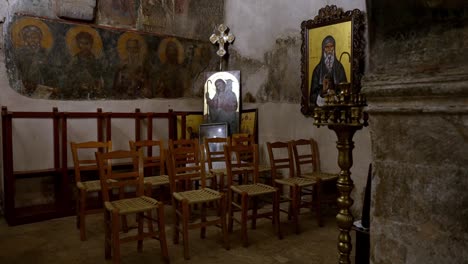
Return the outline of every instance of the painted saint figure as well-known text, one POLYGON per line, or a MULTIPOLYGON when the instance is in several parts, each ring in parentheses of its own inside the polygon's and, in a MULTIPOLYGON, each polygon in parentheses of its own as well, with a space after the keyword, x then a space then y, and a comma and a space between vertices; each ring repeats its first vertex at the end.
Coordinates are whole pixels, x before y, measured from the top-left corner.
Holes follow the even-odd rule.
POLYGON ((24 88, 23 93, 29 96, 35 91, 38 85, 45 84, 45 80, 48 70, 48 56, 47 51, 41 44, 43 36, 43 33, 40 28, 34 25, 27 25, 22 28, 20 33, 24 44, 16 50, 17 64, 20 75, 24 88))
POLYGON ((88 99, 100 97, 102 96, 103 82, 101 75, 101 68, 99 63, 92 50, 94 42, 94 38, 89 32, 81 31, 76 34, 75 39, 78 51, 72 58, 67 68, 67 74, 68 78, 66 82, 66 86, 64 90, 64 97, 72 99, 88 99))
POLYGON ((205 95, 208 107, 209 107, 209 119, 208 121, 212 123, 227 122, 229 126, 229 130, 232 132, 238 132, 238 119, 236 111, 238 107, 238 103, 237 98, 231 87, 232 80, 228 80, 228 88, 226 82, 222 79, 217 79, 215 82, 216 92, 215 96, 211 100, 208 90, 205 95))
POLYGON ((156 81, 153 89, 153 93, 156 97, 175 98, 183 97, 189 90, 189 73, 183 64, 185 52, 181 44, 176 38, 169 38, 162 41, 159 47, 158 54, 159 52, 159 57, 162 63, 160 70, 156 72, 156 81))
MULTIPOLYGON (((321 103, 325 97, 328 89, 327 83, 324 83, 325 77, 327 76, 334 86, 335 85, 343 82, 347 82, 347 77, 343 66, 336 56, 335 51, 335 40, 332 36, 328 36, 323 39, 322 45, 322 54, 320 62, 316 66, 313 71, 310 92, 310 105, 315 106, 321 103)), ((334 91, 335 93, 339 93, 341 91, 334 91)))
POLYGON ((143 39, 138 36, 138 38, 129 37, 125 42, 125 52, 125 56, 121 55, 122 63, 115 75, 114 79, 113 94, 119 98, 131 98, 152 97, 149 82, 149 75, 143 64, 144 60, 144 54, 146 50, 143 46, 143 39))

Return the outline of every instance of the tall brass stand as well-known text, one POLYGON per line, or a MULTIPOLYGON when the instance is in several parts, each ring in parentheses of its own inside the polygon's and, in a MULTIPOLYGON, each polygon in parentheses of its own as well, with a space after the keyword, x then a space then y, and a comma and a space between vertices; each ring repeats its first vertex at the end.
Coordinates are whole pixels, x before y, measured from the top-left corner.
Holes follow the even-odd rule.
POLYGON ((336 217, 339 231, 338 241, 339 263, 347 264, 351 264, 350 257, 352 246, 350 232, 353 224, 354 218, 349 209, 353 203, 350 194, 354 186, 351 176, 350 169, 353 163, 352 151, 354 147, 353 137, 356 131, 367 125, 367 114, 362 111, 366 105, 366 101, 363 95, 358 93, 356 94, 350 93, 350 88, 349 84, 343 84, 339 85, 341 92, 338 96, 333 94, 326 97, 325 105, 314 108, 314 125, 319 126, 327 126, 336 133, 338 139, 337 143, 338 155, 338 164, 341 169, 337 183, 337 188, 339 193, 338 202, 339 211, 336 217))

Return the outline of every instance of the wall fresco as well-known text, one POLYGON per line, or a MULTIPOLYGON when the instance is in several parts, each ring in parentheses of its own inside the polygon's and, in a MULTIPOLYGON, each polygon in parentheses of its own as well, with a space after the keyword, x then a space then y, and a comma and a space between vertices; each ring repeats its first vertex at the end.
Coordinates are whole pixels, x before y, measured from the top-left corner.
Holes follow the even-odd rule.
POLYGON ((202 72, 213 69, 216 64, 215 51, 215 47, 208 42, 172 37, 152 35, 134 31, 125 31, 57 21, 24 16, 15 16, 9 28, 9 36, 6 40, 6 50, 8 71, 12 87, 23 95, 35 98, 72 100, 79 99, 119 99, 200 97, 203 93, 202 72))
POLYGON ((137 27, 140 30, 162 34, 167 34, 186 37, 194 39, 205 40, 213 33, 213 29, 218 25, 224 22, 224 0, 217 1, 207 0, 139 0, 138 12, 137 27))
POLYGON ((136 10, 138 5, 137 0, 99 0, 98 11, 98 24, 104 24, 122 27, 129 27, 134 28, 136 21, 136 10))

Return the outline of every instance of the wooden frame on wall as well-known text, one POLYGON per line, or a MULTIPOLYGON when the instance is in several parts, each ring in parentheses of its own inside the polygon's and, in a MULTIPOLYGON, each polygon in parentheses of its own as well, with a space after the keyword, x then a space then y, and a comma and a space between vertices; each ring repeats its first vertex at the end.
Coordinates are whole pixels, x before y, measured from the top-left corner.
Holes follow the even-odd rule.
POLYGON ((346 12, 334 5, 327 6, 319 10, 319 14, 314 19, 301 22, 301 33, 302 37, 301 54, 301 75, 302 85, 301 112, 305 115, 311 115, 315 107, 321 105, 324 93, 340 93, 338 86, 335 90, 335 85, 342 83, 350 83, 352 92, 355 93, 360 91, 361 85, 361 79, 364 73, 364 52, 365 48, 364 31, 364 15, 360 10, 356 9, 346 12), (330 57, 324 55, 329 53, 330 57))
POLYGON ((255 142, 258 143, 258 109, 246 109, 241 111, 240 129, 239 132, 240 133, 250 134, 254 136, 255 142))

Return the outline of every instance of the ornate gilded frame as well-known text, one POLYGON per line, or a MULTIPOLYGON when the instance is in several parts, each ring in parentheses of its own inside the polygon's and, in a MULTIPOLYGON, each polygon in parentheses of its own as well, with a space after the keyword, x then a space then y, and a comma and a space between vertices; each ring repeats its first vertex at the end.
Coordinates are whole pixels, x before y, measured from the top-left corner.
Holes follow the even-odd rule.
POLYGON ((301 78, 302 82, 301 87, 302 94, 301 103, 301 111, 304 115, 309 116, 313 113, 313 109, 316 107, 316 103, 311 103, 311 76, 315 66, 310 66, 313 62, 317 60, 316 56, 321 56, 322 52, 322 47, 321 43, 324 38, 318 36, 327 35, 331 35, 335 32, 338 32, 335 28, 343 26, 344 27, 350 26, 349 36, 341 36, 342 39, 347 38, 349 52, 345 51, 341 54, 349 54, 349 67, 346 75, 348 81, 351 85, 351 91, 355 93, 359 92, 361 88, 361 79, 364 73, 365 45, 364 32, 365 28, 363 12, 357 9, 345 12, 340 8, 335 5, 329 5, 320 9, 318 14, 314 19, 301 22, 301 33, 302 37, 301 54, 301 78), (312 46, 316 46, 316 43, 320 43, 320 55, 314 50, 312 50, 312 46), (312 41, 314 45, 311 45, 312 41))

